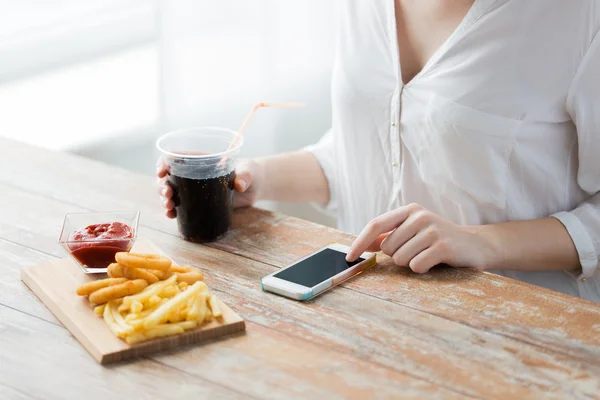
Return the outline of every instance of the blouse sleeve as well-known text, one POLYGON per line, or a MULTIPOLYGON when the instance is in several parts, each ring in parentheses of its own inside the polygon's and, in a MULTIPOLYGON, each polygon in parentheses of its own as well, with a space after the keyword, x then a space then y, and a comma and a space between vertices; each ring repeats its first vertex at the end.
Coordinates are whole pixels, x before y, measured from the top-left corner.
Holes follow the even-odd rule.
POLYGON ((332 130, 328 130, 324 135, 316 144, 304 148, 304 150, 310 152, 317 160, 327 180, 329 189, 330 199, 329 203, 324 208, 318 204, 312 204, 322 212, 331 216, 335 216, 337 209, 336 181, 335 166, 335 151, 332 130))
POLYGON ((565 226, 573 241, 578 253, 582 269, 582 273, 579 279, 590 278, 595 274, 600 275, 599 261, 600 255, 600 34, 597 34, 582 62, 570 88, 567 100, 567 109, 577 127, 579 165, 577 177, 579 186, 591 196, 572 211, 558 213, 554 215, 565 226))

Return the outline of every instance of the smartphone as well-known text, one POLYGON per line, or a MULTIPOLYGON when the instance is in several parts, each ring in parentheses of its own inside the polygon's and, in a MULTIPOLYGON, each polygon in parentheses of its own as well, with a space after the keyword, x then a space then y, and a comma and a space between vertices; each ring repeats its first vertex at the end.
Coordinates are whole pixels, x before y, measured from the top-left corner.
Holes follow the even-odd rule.
POLYGON ((333 287, 371 267, 376 264, 376 254, 367 252, 363 253, 360 258, 353 262, 347 262, 345 258, 351 247, 339 244, 331 244, 319 250, 280 270, 261 278, 261 286, 264 291, 273 293, 297 300, 308 300, 313 298, 324 291, 333 287))

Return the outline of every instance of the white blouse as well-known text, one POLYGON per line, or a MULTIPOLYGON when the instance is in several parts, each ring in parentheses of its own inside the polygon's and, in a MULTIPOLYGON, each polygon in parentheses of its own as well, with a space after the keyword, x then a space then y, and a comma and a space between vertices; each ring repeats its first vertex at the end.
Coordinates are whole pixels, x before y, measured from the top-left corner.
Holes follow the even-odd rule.
POLYGON ((456 223, 474 225, 554 216, 564 224, 576 246, 583 271, 579 277, 565 271, 543 272, 498 272, 507 276, 600 302, 600 33, 600 3, 596 0, 477 0, 459 26, 412 81, 403 86, 398 52, 394 0, 341 1, 339 35, 332 87, 333 120, 331 129, 319 143, 309 148, 319 161, 329 182, 331 201, 327 208, 337 216, 340 229, 356 234, 373 218, 392 209, 415 202, 456 223))

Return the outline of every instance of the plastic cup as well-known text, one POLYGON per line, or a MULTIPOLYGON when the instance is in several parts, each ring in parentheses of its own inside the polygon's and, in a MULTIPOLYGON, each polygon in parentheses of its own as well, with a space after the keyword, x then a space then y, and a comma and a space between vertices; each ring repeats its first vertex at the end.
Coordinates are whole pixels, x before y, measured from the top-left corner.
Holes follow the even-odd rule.
POLYGON ((227 149, 237 132, 228 129, 213 127, 199 127, 172 131, 162 136, 157 140, 156 145, 169 169, 168 182, 173 189, 175 206, 179 231, 182 238, 192 242, 202 242, 213 241, 226 233, 230 226, 233 208, 233 183, 237 159, 243 140, 239 141, 234 148, 227 149))

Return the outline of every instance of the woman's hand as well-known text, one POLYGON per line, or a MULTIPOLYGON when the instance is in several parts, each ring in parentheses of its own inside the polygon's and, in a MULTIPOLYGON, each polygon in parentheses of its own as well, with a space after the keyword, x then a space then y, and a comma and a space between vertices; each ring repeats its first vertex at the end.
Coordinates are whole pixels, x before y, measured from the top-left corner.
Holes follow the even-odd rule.
MULTIPOLYGON (((251 206, 259 199, 260 192, 264 181, 262 167, 256 162, 252 160, 240 160, 237 165, 235 174, 234 185, 235 192, 233 202, 234 208, 246 207, 251 206)), ((157 164, 158 188, 166 216, 170 218, 176 218, 176 214, 175 205, 173 199, 173 189, 168 182, 169 168, 160 157, 157 164)))
POLYGON ((427 273, 432 267, 443 263, 456 267, 472 267, 482 270, 486 269, 495 251, 491 242, 479 233, 478 227, 460 226, 442 218, 417 204, 410 204, 382 215, 372 220, 363 230, 353 244, 347 257, 347 261, 354 261, 365 251, 381 251, 392 258, 395 264, 409 268, 418 273, 427 273))

